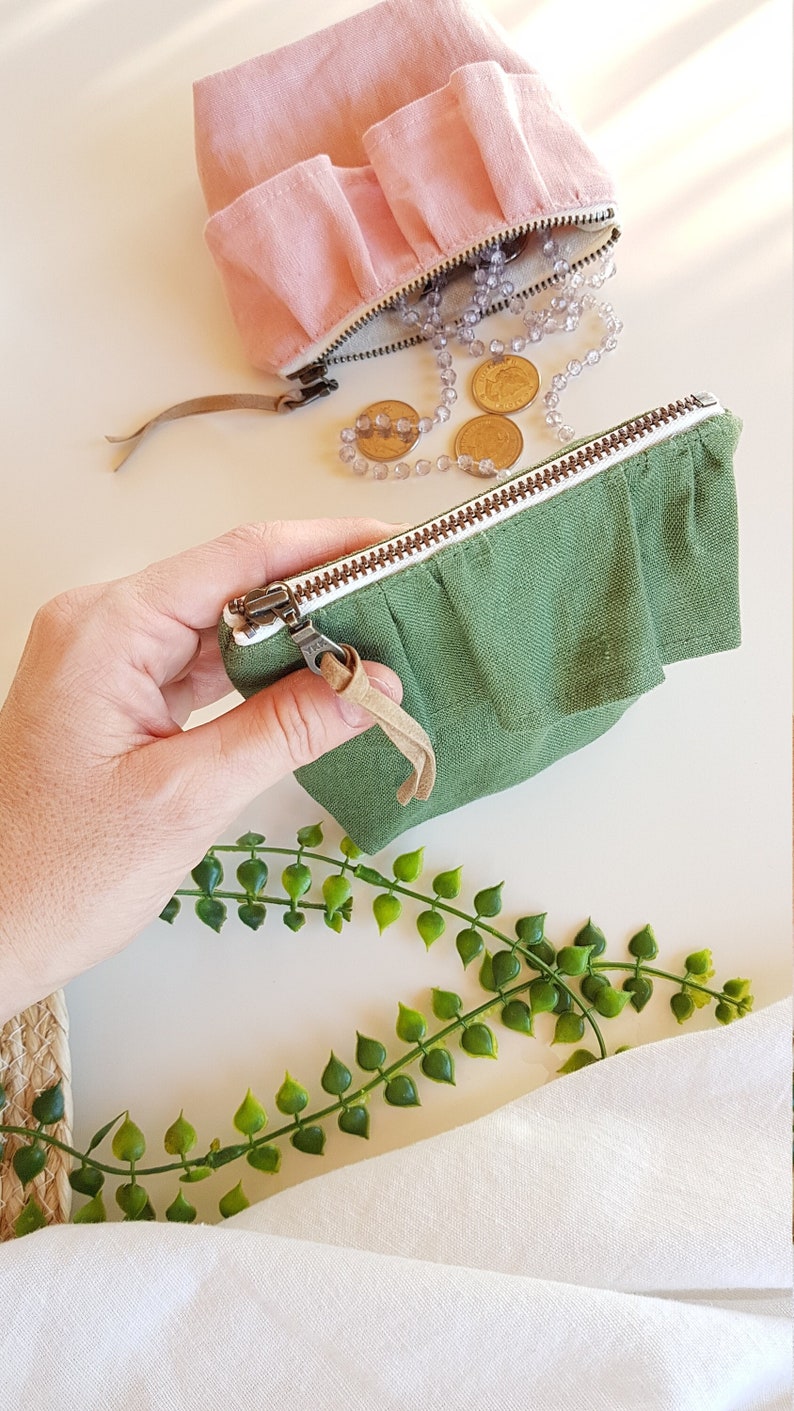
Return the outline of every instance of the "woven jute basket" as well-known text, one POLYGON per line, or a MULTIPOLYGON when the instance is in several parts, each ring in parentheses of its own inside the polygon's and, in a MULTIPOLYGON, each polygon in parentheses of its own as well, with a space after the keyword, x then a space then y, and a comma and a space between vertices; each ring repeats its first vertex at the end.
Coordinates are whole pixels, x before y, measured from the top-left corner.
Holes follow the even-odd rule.
MULTIPOLYGON (((63 992, 58 991, 47 999, 32 1006, 0 1028, 0 1077, 7 1099, 0 1121, 15 1126, 36 1126, 31 1114, 32 1103, 37 1094, 61 1081, 65 1099, 65 1114, 59 1123, 47 1128, 47 1132, 68 1143, 72 1126, 71 1073, 68 1040, 68 1019, 63 992)), ((13 1169, 11 1158, 24 1139, 12 1135, 8 1137, 5 1157, 0 1163, 0 1241, 14 1235, 14 1223, 30 1195, 34 1195, 49 1223, 61 1223, 69 1220, 72 1192, 67 1180, 72 1160, 56 1147, 50 1147, 46 1167, 24 1190, 13 1169)))

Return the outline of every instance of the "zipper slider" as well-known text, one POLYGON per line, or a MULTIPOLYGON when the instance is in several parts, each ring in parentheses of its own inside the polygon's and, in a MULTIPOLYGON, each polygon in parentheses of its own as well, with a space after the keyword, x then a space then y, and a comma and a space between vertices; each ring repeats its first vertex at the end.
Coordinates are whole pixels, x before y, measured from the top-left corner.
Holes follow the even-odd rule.
POLYGON ((292 411, 308 404, 320 398, 328 396, 332 392, 338 389, 338 381, 327 377, 310 385, 304 385, 293 393, 286 394, 281 400, 284 410, 292 411))
POLYGON ((310 670, 315 674, 322 675, 319 662, 327 651, 345 664, 347 658, 344 648, 317 630, 311 619, 302 615, 294 594, 287 584, 278 582, 250 592, 229 602, 227 609, 229 613, 243 617, 247 625, 242 631, 246 637, 254 637, 259 626, 271 626, 277 619, 283 623, 310 670))

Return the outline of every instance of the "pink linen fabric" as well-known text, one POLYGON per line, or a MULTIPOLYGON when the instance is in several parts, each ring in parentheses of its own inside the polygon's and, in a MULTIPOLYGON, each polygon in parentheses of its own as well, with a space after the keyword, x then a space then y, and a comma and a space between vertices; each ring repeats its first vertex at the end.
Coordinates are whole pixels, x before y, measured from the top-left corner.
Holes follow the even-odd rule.
POLYGON ((315 358, 339 331, 400 287, 491 236, 532 220, 614 204, 613 183, 574 124, 560 110, 543 82, 490 19, 460 0, 384 0, 380 5, 288 46, 197 82, 194 91, 197 163, 209 214, 205 233, 247 354, 254 366, 282 375, 315 358))

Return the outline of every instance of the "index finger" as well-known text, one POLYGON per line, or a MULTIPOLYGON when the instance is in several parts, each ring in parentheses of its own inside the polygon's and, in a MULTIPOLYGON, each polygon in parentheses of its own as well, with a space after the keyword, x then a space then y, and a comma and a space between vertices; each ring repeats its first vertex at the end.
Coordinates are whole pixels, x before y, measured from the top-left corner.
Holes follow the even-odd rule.
POLYGON ((320 566, 336 557, 375 544, 393 532, 393 527, 371 519, 276 521, 242 525, 213 540, 153 564, 125 581, 146 607, 197 631, 216 625, 227 600, 304 569, 320 566))

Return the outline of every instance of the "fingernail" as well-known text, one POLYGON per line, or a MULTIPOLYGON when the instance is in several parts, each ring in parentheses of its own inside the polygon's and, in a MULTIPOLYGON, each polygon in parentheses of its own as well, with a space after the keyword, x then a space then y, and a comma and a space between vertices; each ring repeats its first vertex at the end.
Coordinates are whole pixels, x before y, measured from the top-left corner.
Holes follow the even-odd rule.
MULTIPOLYGON (((341 696, 337 696, 336 700, 338 708, 342 717, 348 726, 355 729, 365 728, 373 724, 373 717, 368 711, 341 696)), ((400 693, 396 683, 367 672, 368 678, 373 686, 383 694, 396 701, 400 700, 400 693)))

